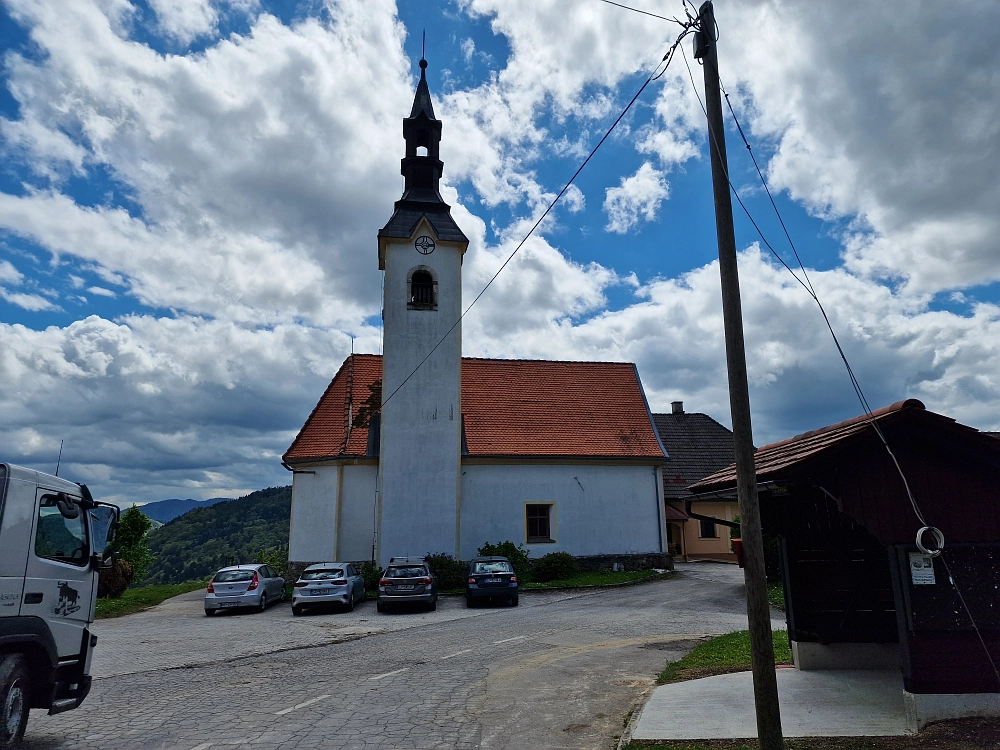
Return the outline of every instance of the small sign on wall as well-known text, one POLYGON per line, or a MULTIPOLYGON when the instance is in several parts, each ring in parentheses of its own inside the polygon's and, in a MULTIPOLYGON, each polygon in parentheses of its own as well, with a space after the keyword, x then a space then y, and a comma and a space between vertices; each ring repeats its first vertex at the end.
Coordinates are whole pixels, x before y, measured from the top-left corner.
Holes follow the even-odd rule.
POLYGON ((933 559, 930 555, 917 552, 910 552, 909 557, 911 580, 914 585, 933 585, 936 583, 934 570, 933 559))

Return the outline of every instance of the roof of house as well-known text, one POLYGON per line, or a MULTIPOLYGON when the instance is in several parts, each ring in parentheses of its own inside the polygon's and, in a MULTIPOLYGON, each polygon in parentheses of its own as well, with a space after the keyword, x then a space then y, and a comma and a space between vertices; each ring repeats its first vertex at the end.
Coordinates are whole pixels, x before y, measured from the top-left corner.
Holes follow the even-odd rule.
POLYGON ((732 464, 735 459, 733 435, 731 431, 707 415, 700 413, 653 413, 654 424, 668 456, 663 466, 664 495, 667 500, 690 497, 687 486, 732 464))
MULTIPOLYGON (((663 460, 664 453, 656 434, 635 365, 628 363, 547 361, 462 358, 462 409, 466 442, 469 456, 572 457, 663 460)), ((282 460, 291 464, 340 457, 362 457, 368 454, 368 426, 355 424, 363 403, 373 392, 371 388, 381 377, 381 357, 377 355, 351 355, 343 364, 282 460)), ((405 386, 394 398, 406 398, 405 386)))
MULTIPOLYGON (((870 415, 863 415, 764 446, 755 452, 755 465, 758 482, 765 482, 777 478, 779 473, 783 470, 818 456, 871 429, 871 422, 881 423, 892 419, 909 410, 925 411, 924 403, 916 399, 907 399, 877 410, 870 415)), ((688 489, 694 493, 716 490, 736 485, 735 464, 702 479, 688 489)), ((927 411, 926 414, 954 428, 976 433, 974 429, 956 423, 953 419, 927 411)))

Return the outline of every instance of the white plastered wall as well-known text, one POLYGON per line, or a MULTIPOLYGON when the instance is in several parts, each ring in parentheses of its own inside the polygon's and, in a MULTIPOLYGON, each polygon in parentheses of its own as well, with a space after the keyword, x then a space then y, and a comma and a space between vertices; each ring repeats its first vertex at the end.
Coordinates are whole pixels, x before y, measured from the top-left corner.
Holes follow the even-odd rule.
POLYGON ((338 478, 338 467, 329 465, 311 467, 307 470, 293 473, 293 484, 289 542, 289 560, 295 562, 311 562, 328 561, 334 559, 334 548, 338 478))
POLYGON ((534 558, 556 551, 564 551, 576 556, 610 554, 661 553, 664 542, 656 466, 650 465, 545 464, 464 464, 462 468, 461 508, 461 559, 470 559, 484 542, 510 541, 524 544, 534 558), (527 544, 525 526, 525 503, 555 503, 553 543, 527 544))

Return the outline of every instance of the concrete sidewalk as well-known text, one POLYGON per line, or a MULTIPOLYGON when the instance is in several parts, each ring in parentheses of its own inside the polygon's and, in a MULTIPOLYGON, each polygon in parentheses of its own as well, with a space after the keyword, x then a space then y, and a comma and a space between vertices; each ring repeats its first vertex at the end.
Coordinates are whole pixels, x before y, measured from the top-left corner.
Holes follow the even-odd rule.
MULTIPOLYGON (((776 671, 783 732, 786 737, 905 735, 910 734, 904 709, 902 677, 898 671, 801 671, 790 667, 776 671)), ((678 740, 752 738, 757 737, 751 672, 741 672, 664 685, 656 688, 632 727, 631 739, 654 740, 678 740)))

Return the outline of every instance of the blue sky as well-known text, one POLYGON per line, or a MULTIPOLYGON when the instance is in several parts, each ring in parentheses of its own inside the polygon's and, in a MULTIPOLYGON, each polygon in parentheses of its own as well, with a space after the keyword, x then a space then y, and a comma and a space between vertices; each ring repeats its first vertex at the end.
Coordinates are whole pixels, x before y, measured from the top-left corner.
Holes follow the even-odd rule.
MULTIPOLYGON (((67 471, 120 501, 228 495, 288 481, 279 459, 349 349, 379 351, 376 236, 400 191, 401 121, 413 96, 423 30, 427 33, 428 80, 444 130, 445 192, 472 243, 463 273, 465 300, 473 298, 632 96, 678 32, 677 26, 591 0, 340 1, 188 0, 0 0, 0 151, 0 401, 8 419, 0 431, 2 458, 48 470, 63 438, 67 471)), ((875 8, 879 24, 823 4, 719 1, 721 74, 784 218, 874 406, 912 396, 979 429, 1000 429, 998 217, 997 59, 998 9, 989 3, 964 2, 962 10, 875 8)), ((654 411, 677 399, 728 424, 711 186, 702 113, 680 57, 665 76, 650 85, 553 214, 467 318, 462 336, 468 355, 636 361, 654 411)), ((856 415, 859 408, 817 311, 796 283, 757 246, 758 236, 737 204, 735 210, 757 444, 856 415)), ((792 255, 732 122, 727 123, 732 180, 769 240, 791 263, 792 255)), ((680 3, 635 3, 667 16, 682 13, 680 3)), ((699 90, 703 80, 685 44, 699 90)))

